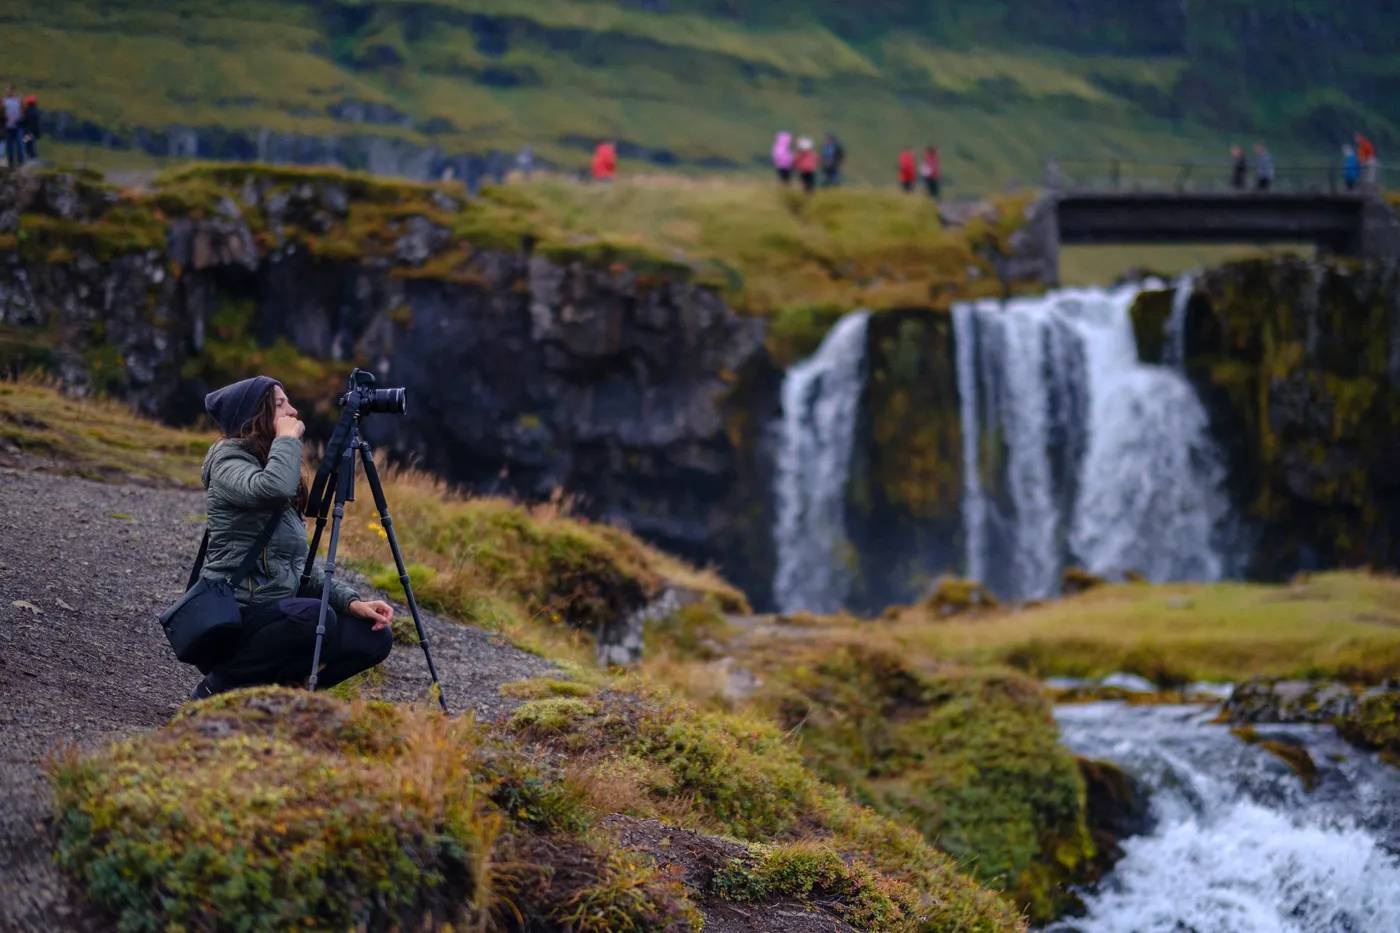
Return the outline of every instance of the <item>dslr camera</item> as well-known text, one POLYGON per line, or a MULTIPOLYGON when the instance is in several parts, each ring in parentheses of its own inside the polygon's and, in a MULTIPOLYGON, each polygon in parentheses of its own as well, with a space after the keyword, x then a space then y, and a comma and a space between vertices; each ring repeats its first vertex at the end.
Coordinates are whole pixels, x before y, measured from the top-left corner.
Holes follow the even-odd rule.
POLYGON ((376 380, 373 373, 356 368, 350 374, 348 391, 338 399, 339 406, 343 408, 354 398, 358 403, 357 409, 361 413, 405 414, 406 408, 406 390, 402 388, 374 388, 376 380))

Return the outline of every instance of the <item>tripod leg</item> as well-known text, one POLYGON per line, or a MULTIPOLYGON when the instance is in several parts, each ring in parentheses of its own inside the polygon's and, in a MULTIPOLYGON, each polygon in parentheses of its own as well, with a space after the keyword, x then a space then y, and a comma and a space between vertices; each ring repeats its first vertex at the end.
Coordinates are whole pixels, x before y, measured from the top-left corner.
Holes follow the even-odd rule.
MULTIPOLYGON (((344 504, 352 494, 353 478, 353 448, 347 448, 338 471, 330 536, 325 566, 312 663, 308 686, 313 693, 316 689, 320 660, 326 626, 325 622, 333 580, 340 528, 344 515, 344 504)), ((315 553, 313 549, 308 556, 308 572, 315 553)))
POLYGON ((412 616, 433 684, 437 688, 438 700, 445 714, 448 710, 432 657, 428 635, 422 621, 403 558, 397 541, 383 488, 368 444, 362 444, 360 448, 366 476, 399 573, 399 579, 406 595, 406 600, 412 616))
MULTIPOLYGON (((309 546, 308 553, 301 578, 299 590, 304 590, 309 583, 312 568, 331 509, 332 498, 328 496, 323 502, 315 504, 316 525, 314 533, 309 546)), ((338 489, 338 471, 331 476, 332 489, 338 489)))

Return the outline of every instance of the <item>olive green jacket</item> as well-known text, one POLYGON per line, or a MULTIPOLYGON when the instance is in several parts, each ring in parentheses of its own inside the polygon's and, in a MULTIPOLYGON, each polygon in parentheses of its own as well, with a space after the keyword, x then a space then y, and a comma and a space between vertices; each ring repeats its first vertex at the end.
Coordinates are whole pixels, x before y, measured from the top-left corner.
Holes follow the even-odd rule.
MULTIPOLYGON (((279 437, 272 442, 266 467, 260 464, 255 454, 240 440, 226 439, 215 442, 206 456, 202 470, 208 518, 209 546, 201 576, 208 578, 231 577, 277 507, 283 504, 287 506, 268 544, 235 596, 242 605, 260 604, 293 596, 320 598, 324 575, 321 566, 315 566, 305 591, 298 586, 308 551, 305 523, 292 502, 301 476, 302 444, 297 438, 279 437)), ((348 584, 333 577, 330 604, 337 614, 344 615, 351 601, 360 597, 348 584)))

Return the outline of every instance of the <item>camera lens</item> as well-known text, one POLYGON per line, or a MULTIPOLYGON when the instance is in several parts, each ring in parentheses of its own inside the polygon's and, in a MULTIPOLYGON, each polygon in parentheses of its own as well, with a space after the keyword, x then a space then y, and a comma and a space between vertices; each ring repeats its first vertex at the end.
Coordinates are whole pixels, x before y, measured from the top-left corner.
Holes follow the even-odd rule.
POLYGON ((382 389, 367 390, 365 400, 367 404, 363 405, 364 410, 371 413, 404 414, 406 410, 406 390, 402 388, 386 388, 382 389))

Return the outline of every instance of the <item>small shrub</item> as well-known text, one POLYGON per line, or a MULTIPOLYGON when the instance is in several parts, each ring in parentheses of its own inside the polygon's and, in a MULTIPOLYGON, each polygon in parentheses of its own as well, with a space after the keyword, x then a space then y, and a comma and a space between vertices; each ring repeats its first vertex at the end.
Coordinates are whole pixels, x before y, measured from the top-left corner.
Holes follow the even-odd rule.
POLYGON ((885 878, 861 862, 847 862, 833 849, 823 843, 807 842, 777 846, 753 845, 747 857, 733 860, 715 875, 712 885, 718 895, 727 899, 745 901, 784 897, 807 899, 814 896, 825 902, 835 901, 838 914, 859 930, 880 931, 907 928, 907 920, 920 916, 922 897, 906 884, 885 878))
POLYGON ((499 691, 502 696, 520 699, 541 699, 555 697, 573 697, 578 698, 592 696, 597 689, 590 685, 570 680, 539 678, 511 682, 500 686, 499 691))
POLYGON ((924 607, 940 617, 945 617, 997 607, 998 603, 994 595, 980 583, 976 581, 943 576, 936 581, 932 590, 923 602, 924 607))
POLYGON ((509 720, 509 727, 518 731, 563 732, 579 720, 593 716, 596 712, 595 707, 580 699, 569 697, 555 697, 528 702, 515 710, 509 720))

